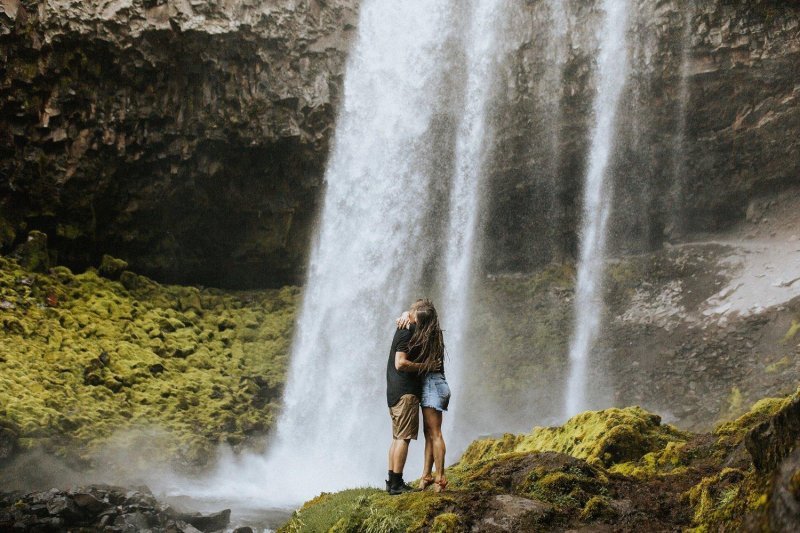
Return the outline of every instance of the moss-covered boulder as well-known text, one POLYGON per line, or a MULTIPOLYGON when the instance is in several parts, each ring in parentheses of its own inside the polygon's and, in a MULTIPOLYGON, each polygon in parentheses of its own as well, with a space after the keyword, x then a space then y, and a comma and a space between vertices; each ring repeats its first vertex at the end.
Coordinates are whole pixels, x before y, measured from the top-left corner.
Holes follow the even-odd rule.
POLYGON ((17 247, 15 251, 15 255, 18 259, 21 266, 27 270, 35 272, 44 272, 50 265, 49 253, 47 244, 48 242, 47 235, 39 231, 31 231, 28 235, 26 241, 17 247))
POLYGON ((105 253, 102 258, 98 271, 100 275, 110 279, 119 279, 121 273, 128 268, 128 263, 124 260, 113 257, 105 253))
POLYGON ((628 407, 622 409, 612 408, 601 411, 589 411, 573 417, 562 426, 550 428, 536 427, 529 435, 507 436, 500 439, 484 439, 473 442, 464 453, 461 461, 468 463, 487 458, 500 453, 516 452, 553 451, 564 453, 598 466, 608 467, 614 464, 635 461, 650 452, 664 448, 668 443, 686 441, 688 434, 668 425, 662 425, 660 417, 637 407, 628 407))

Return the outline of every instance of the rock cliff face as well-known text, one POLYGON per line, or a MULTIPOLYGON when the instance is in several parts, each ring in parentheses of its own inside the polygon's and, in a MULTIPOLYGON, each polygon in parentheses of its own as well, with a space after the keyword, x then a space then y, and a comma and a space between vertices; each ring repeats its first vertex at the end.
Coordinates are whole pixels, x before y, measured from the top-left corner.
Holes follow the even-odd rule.
MULTIPOLYGON (((59 0, 1 0, 0 5, 0 189, 2 247, 8 252, 33 228, 46 232, 60 262, 75 267, 96 262, 105 251, 126 259, 132 268, 161 280, 237 287, 274 285, 301 279, 342 85, 345 56, 356 25, 359 0, 230 0, 108 0, 100 3, 59 0)), ((774 1, 732 3, 719 0, 632 1, 630 37, 631 71, 624 94, 613 158, 615 202, 612 224, 616 251, 643 250, 690 233, 723 228, 743 215, 752 196, 797 183, 800 175, 800 5, 774 1)), ((492 109, 496 137, 491 147, 485 269, 494 272, 527 270, 575 253, 582 182, 590 133, 599 10, 592 3, 567 2, 563 35, 555 32, 550 2, 515 2, 506 37, 508 44, 492 109)))
MULTIPOLYGON (((691 233, 720 230, 743 217, 752 196, 781 189, 800 180, 800 11, 798 4, 772 1, 731 3, 718 0, 631 1, 628 35, 630 70, 620 107, 610 169, 614 178, 614 205, 610 225, 616 251, 642 251, 691 233)), ((529 1, 513 15, 508 34, 517 39, 500 70, 500 86, 496 95, 497 137, 494 145, 488 211, 487 266, 490 271, 520 271, 576 252, 582 185, 592 125, 591 113, 596 84, 594 63, 600 14, 596 3, 566 2, 561 35, 550 3, 529 1)))
POLYGON ((356 13, 356 0, 199 1, 117 0, 100 2, 4 0, 0 4, 0 189, 5 247, 24 238, 24 230, 34 228, 46 231, 61 263, 73 266, 95 263, 104 250, 128 259, 132 267, 163 280, 238 287, 277 285, 300 278, 341 86, 344 62, 356 13))

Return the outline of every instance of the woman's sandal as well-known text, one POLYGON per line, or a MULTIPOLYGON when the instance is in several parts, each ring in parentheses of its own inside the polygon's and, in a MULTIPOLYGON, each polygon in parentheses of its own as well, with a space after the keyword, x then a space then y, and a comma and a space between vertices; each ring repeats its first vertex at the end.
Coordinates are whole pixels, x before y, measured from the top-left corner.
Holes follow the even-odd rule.
POLYGON ((434 478, 430 475, 428 475, 421 478, 419 484, 419 490, 424 490, 430 485, 435 483, 434 478))
POLYGON ((433 481, 433 483, 437 486, 434 488, 434 492, 444 492, 448 484, 448 482, 446 478, 442 477, 441 479, 437 481, 433 481))

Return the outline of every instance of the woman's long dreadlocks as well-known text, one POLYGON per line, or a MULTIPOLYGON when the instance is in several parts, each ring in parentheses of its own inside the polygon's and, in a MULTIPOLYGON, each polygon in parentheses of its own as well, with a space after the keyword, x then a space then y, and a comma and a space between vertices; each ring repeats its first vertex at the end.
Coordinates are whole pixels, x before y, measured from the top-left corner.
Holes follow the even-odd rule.
POLYGON ((444 358, 445 349, 442 331, 439 324, 438 315, 432 301, 427 299, 417 300, 411 307, 416 313, 416 328, 409 342, 409 351, 419 348, 420 354, 415 361, 424 365, 425 372, 429 372, 436 367, 436 363, 444 358))

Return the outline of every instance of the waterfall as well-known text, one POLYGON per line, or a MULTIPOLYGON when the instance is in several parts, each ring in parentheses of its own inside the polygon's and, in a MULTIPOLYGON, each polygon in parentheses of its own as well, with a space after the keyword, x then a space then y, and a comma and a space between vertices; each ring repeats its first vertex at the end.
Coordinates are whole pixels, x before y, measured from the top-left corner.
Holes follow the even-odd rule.
MULTIPOLYGON (((478 0, 472 8, 466 44, 466 81, 464 103, 456 136, 454 177, 450 188, 449 217, 445 263, 444 297, 441 312, 448 355, 447 376, 454 392, 453 407, 445 418, 446 433, 453 436, 466 395, 460 387, 463 360, 466 356, 465 336, 470 325, 469 309, 473 278, 474 257, 479 253, 476 243, 476 239, 486 151, 491 137, 491 129, 487 116, 495 72, 501 49, 498 38, 504 22, 504 0, 478 0)), ((454 451, 464 446, 451 442, 450 449, 454 451)), ((462 436, 465 432, 462 427, 458 434, 462 436)))
MULTIPOLYGON (((424 290, 435 290, 431 265, 440 265, 443 280, 439 284, 446 341, 453 358, 447 365, 448 378, 458 382, 478 222, 480 185, 488 128, 486 117, 503 0, 479 0, 467 5, 459 1, 405 0, 366 0, 361 7, 358 36, 348 61, 343 100, 325 180, 327 187, 310 260, 308 279, 297 324, 283 410, 267 454, 225 458, 206 487, 183 492, 195 497, 233 498, 277 505, 297 504, 321 492, 380 483, 386 472, 386 457, 391 438, 391 426, 385 399, 385 370, 396 315, 424 290), (439 191, 444 189, 449 206, 442 224, 439 191), (460 117, 456 128, 441 127, 452 113, 460 117), (450 139, 437 144, 437 135, 450 139)), ((412 478, 421 466, 422 441, 413 446, 406 469, 412 478)))
POLYGON ((606 244, 606 228, 611 208, 610 200, 612 196, 606 174, 613 146, 615 119, 620 98, 627 77, 628 65, 626 39, 628 4, 627 0, 604 0, 602 4, 604 13, 598 36, 599 46, 597 61, 597 91, 593 105, 594 124, 592 130, 587 170, 584 185, 581 236, 575 300, 575 323, 569 350, 570 371, 565 392, 565 415, 571 416, 587 408, 587 379, 590 353, 598 335, 603 310, 602 285, 604 274, 604 256, 606 244))
POLYGON ((386 474, 386 457, 391 438, 391 427, 386 402, 385 370, 396 317, 418 293, 424 268, 437 248, 425 229, 431 202, 424 201, 436 181, 443 179, 431 138, 436 116, 443 104, 440 96, 447 68, 450 32, 458 30, 451 2, 423 0, 366 0, 360 8, 358 36, 347 62, 343 104, 325 177, 326 189, 317 234, 312 247, 308 277, 298 320, 281 415, 268 454, 224 461, 208 487, 208 495, 254 500, 279 505, 297 504, 321 492, 378 483, 386 474))
POLYGON ((685 7, 683 34, 681 40, 680 78, 678 90, 678 102, 676 108, 676 120, 675 139, 672 152, 672 186, 671 195, 676 205, 671 211, 674 215, 671 225, 674 232, 680 237, 685 233, 686 217, 684 216, 686 187, 686 144, 687 110, 690 94, 689 82, 690 78, 691 42, 692 16, 694 9, 692 0, 687 0, 685 7))

